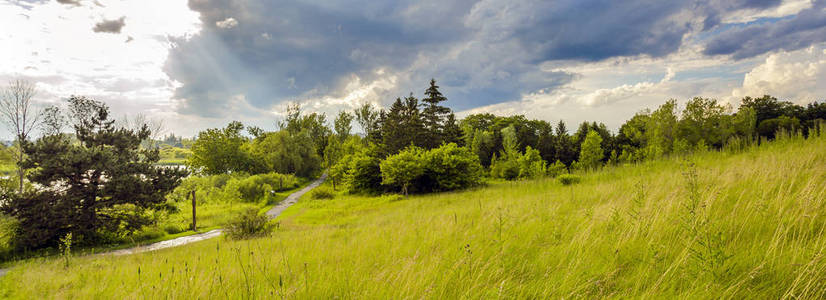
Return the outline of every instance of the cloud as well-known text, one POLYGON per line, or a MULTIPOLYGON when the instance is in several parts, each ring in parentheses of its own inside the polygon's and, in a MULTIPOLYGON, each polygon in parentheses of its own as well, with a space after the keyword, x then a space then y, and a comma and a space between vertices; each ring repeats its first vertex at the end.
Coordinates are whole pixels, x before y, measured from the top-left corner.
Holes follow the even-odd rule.
POLYGON ((227 29, 232 28, 238 25, 238 21, 231 17, 228 18, 220 21, 215 22, 216 26, 220 28, 227 29))
POLYGON ((764 62, 756 66, 745 74, 741 87, 734 89, 729 98, 731 103, 737 103, 745 96, 759 97, 765 94, 769 94, 785 100, 790 100, 799 104, 805 104, 815 101, 826 100, 826 44, 822 44, 791 52, 781 52, 772 54, 765 58, 764 62))
POLYGON ((121 17, 121 18, 113 20, 105 20, 96 24, 92 30, 97 33, 102 32, 119 34, 125 25, 125 17, 121 17))
POLYGON ((576 73, 542 66, 578 62, 598 62, 619 57, 640 57, 661 58, 677 52, 699 32, 715 30, 734 15, 748 17, 743 12, 767 14, 786 4, 780 0, 732 1, 722 3, 715 1, 676 2, 648 0, 614 1, 601 0, 581 1, 568 0, 556 1, 527 0, 523 1, 472 0, 446 1, 435 0, 382 2, 359 0, 343 3, 318 1, 200 0, 190 2, 190 8, 199 13, 202 24, 207 24, 197 36, 177 42, 167 61, 165 72, 182 85, 175 92, 180 113, 214 118, 227 115, 232 96, 242 94, 252 106, 271 107, 287 101, 302 101, 346 94, 347 85, 354 77, 365 83, 384 80, 393 75, 396 83, 381 102, 385 104, 410 92, 420 96, 430 78, 436 78, 453 107, 462 110, 521 99, 523 95, 562 88, 580 76, 576 73), (383 69, 385 75, 375 74, 383 69))
POLYGON ((57 0, 57 2, 62 4, 71 5, 80 6, 80 1, 78 0, 57 0))
POLYGON ((716 36, 705 44, 704 55, 730 55, 735 59, 740 59, 752 57, 769 52, 780 50, 791 51, 805 48, 818 43, 826 41, 826 1, 818 0, 809 8, 801 11, 796 15, 773 22, 769 22, 753 25, 734 27, 716 36))

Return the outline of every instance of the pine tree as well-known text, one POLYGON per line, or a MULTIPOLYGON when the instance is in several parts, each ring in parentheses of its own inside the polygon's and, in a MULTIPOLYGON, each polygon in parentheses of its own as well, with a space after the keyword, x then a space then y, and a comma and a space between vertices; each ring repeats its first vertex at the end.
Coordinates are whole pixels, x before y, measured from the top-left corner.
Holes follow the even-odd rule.
POLYGON ((18 197, 6 195, 8 200, 3 209, 21 222, 19 246, 33 248, 56 245, 59 238, 71 233, 85 244, 93 243, 103 233, 125 234, 135 230, 151 221, 141 212, 165 202, 165 195, 174 189, 187 172, 183 169, 165 168, 154 165, 159 159, 158 148, 148 149, 140 147, 141 142, 150 136, 150 131, 146 125, 137 130, 116 127, 109 117, 108 107, 103 103, 80 97, 70 98, 75 123, 75 135, 79 143, 73 142, 68 135, 60 134, 45 136, 33 143, 27 143, 24 147, 27 157, 23 164, 32 170, 27 179, 41 188, 29 191, 18 197))

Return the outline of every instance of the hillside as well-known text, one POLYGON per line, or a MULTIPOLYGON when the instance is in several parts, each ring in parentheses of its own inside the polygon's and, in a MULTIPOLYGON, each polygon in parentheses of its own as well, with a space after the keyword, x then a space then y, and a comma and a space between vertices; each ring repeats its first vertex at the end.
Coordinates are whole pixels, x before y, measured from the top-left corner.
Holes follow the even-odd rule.
POLYGON ((762 298, 820 298, 825 296, 826 256, 826 137, 805 140, 798 138, 779 140, 741 153, 711 152, 632 165, 605 168, 598 172, 582 174, 582 183, 566 187, 552 179, 494 183, 467 191, 404 197, 395 195, 375 197, 340 195, 331 200, 312 200, 307 196, 285 212, 272 237, 244 241, 212 240, 182 247, 122 257, 72 257, 67 268, 59 257, 22 262, 0 280, 0 296, 12 298, 215 298, 279 297, 302 298, 573 298, 615 297, 762 298))

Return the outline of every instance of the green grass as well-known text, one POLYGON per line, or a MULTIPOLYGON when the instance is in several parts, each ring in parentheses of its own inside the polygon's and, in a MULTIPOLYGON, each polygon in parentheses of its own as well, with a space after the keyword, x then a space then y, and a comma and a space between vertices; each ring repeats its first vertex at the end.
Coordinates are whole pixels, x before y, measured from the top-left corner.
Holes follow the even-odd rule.
POLYGON ((85 257, 73 259, 67 269, 56 257, 22 262, 0 280, 0 297, 24 299, 39 298, 337 298, 603 298, 823 298, 826 284, 826 138, 807 140, 784 140, 739 154, 713 152, 694 155, 687 160, 669 159, 581 174, 582 182, 567 187, 552 179, 497 183, 467 191, 408 197, 394 196, 368 197, 339 194, 332 200, 311 200, 307 195, 279 218, 280 225, 272 237, 241 241, 214 239, 187 246, 122 257, 85 257))

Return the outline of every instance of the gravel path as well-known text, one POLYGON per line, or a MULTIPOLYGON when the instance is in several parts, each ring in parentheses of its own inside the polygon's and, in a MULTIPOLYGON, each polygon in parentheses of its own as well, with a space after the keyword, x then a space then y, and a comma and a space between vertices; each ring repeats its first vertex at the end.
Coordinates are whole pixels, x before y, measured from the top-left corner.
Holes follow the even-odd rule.
MULTIPOLYGON (((179 246, 216 237, 221 235, 223 229, 216 229, 210 231, 158 242, 151 244, 106 252, 97 255, 125 255, 151 251, 179 246)), ((280 215, 285 209, 297 202, 300 197, 314 188, 318 187, 326 178, 326 173, 321 177, 302 189, 291 194, 267 212, 266 213, 269 218, 273 219, 280 215)), ((0 276, 5 275, 9 269, 0 269, 0 276)))

